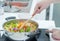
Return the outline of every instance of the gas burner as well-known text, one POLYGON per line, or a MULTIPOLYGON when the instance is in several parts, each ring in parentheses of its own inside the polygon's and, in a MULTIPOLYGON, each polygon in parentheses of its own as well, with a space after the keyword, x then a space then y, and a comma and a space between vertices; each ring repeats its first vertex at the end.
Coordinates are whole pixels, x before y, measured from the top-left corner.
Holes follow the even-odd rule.
MULTIPOLYGON (((49 33, 47 33, 45 32, 46 29, 41 29, 41 34, 29 39, 24 41, 50 41, 50 38, 49 38, 49 33)), ((16 40, 13 40, 7 37, 4 34, 2 37, 0 36, 0 41, 16 41, 16 40)), ((17 40, 18 41, 18 40, 17 40)), ((20 41, 21 41, 21 40, 20 41)), ((23 41, 23 40, 22 41, 23 41)))

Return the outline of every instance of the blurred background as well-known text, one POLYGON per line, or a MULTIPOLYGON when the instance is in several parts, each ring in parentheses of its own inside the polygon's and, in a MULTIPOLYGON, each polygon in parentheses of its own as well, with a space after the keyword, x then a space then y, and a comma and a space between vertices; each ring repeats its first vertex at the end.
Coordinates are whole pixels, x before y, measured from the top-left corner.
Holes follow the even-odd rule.
MULTIPOLYGON (((4 12, 15 12, 13 13, 17 12, 21 13, 22 12, 29 13, 32 5, 30 4, 32 4, 32 0, 3 0, 5 1, 0 1, 0 16, 2 11, 3 12, 2 10, 4 9, 4 12), (9 4, 9 3, 10 2, 17 2, 28 3, 26 6, 27 7, 22 7, 22 9, 17 8, 9 4), (4 4, 7 3, 8 3, 8 4, 4 4), (3 9, 3 7, 4 7, 4 8, 3 9)), ((60 27, 60 3, 56 3, 58 4, 54 4, 53 7, 52 20, 54 20, 56 24, 57 27, 60 27)), ((46 18, 44 19, 49 20, 49 17, 51 17, 50 14, 50 5, 46 10, 46 18)), ((37 18, 41 17, 39 16, 35 17, 37 18)), ((43 16, 42 14, 41 16, 43 16)))
POLYGON ((13 13, 18 12, 22 13, 20 12, 25 12, 26 13, 27 11, 27 14, 30 10, 32 2, 32 0, 5 0, 4 12, 12 12, 13 13), (20 4, 20 5, 19 6, 19 4, 20 4), (21 4, 22 4, 22 5, 21 6, 21 4))

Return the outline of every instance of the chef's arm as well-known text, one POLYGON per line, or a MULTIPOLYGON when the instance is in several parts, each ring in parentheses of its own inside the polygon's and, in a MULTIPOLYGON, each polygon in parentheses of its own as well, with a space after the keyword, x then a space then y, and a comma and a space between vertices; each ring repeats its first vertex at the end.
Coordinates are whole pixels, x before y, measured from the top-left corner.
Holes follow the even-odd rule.
POLYGON ((60 41, 60 29, 53 29, 51 30, 46 30, 46 32, 52 33, 52 38, 57 41, 59 40, 60 41))
POLYGON ((47 8, 51 3, 60 3, 60 0, 44 0, 40 1, 40 2, 36 4, 34 11, 34 14, 31 16, 33 16, 39 13, 43 10, 47 8))

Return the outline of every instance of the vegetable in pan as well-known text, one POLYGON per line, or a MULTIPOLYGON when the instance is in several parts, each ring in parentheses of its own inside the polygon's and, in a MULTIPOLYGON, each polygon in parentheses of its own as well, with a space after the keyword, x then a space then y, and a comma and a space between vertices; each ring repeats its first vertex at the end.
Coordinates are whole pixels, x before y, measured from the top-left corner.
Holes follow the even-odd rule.
POLYGON ((12 20, 7 22, 4 24, 4 29, 10 32, 28 32, 35 31, 37 27, 36 26, 35 24, 30 22, 26 23, 24 27, 23 28, 19 30, 19 28, 23 25, 24 21, 12 20))

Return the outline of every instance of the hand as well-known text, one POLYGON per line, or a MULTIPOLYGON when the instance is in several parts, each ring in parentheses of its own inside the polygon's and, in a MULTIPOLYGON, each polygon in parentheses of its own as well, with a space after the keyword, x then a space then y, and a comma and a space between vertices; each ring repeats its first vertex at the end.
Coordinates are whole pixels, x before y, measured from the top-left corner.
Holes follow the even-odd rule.
POLYGON ((54 29, 50 31, 48 30, 46 31, 52 33, 52 38, 57 41, 60 41, 60 30, 54 29))
POLYGON ((36 4, 36 6, 34 10, 34 14, 31 16, 33 16, 38 13, 40 13, 43 9, 47 8, 52 1, 50 0, 44 0, 36 4))

